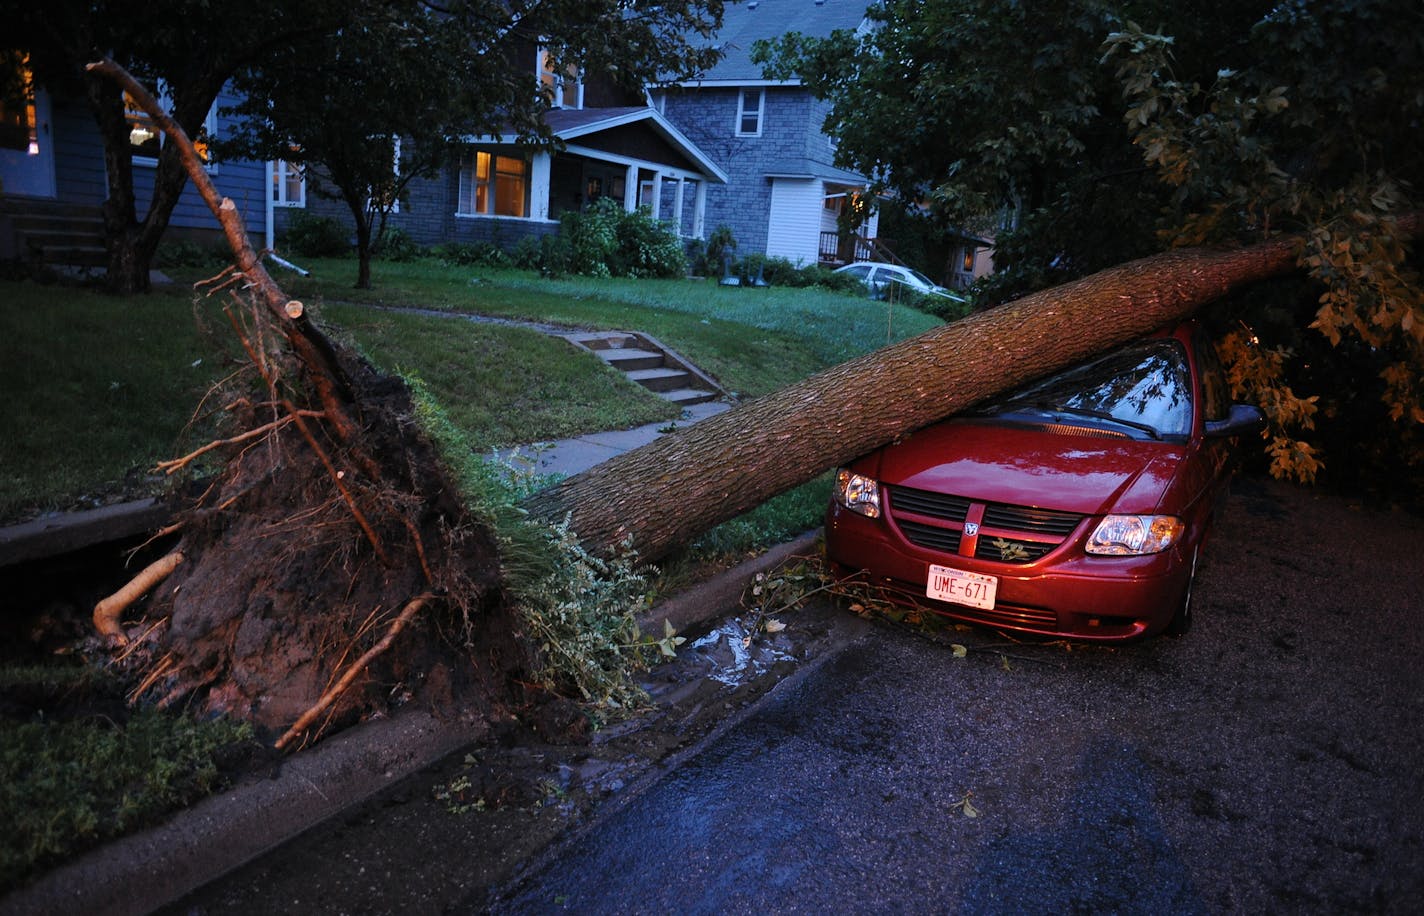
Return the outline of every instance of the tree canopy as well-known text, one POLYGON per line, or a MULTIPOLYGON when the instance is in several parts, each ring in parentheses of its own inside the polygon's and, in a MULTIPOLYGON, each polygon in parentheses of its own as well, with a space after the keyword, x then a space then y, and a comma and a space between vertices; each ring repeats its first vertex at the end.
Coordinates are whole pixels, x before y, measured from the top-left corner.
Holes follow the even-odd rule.
POLYGON ((877 189, 922 208, 937 225, 993 232, 995 273, 979 291, 984 302, 1004 301, 1142 255, 1181 245, 1237 245, 1290 234, 1297 238, 1300 278, 1245 292, 1209 312, 1240 394, 1259 400, 1274 422, 1267 443, 1273 473, 1309 480, 1333 457, 1337 477, 1424 467, 1424 299, 1415 256, 1396 230, 1395 219, 1421 207, 1413 180, 1424 171, 1424 10, 1408 0, 1305 0, 1181 5, 1161 2, 1025 4, 1003 0, 891 0, 868 11, 871 28, 818 40, 792 34, 758 49, 770 77, 797 76, 833 106, 825 128, 837 139, 840 163, 874 177, 877 189))
POLYGON ((241 134, 222 148, 250 158, 288 160, 314 172, 313 189, 344 201, 354 221, 361 266, 357 286, 370 286, 370 253, 380 240, 386 219, 413 180, 435 175, 471 137, 481 136, 540 143, 551 142, 542 117, 553 101, 535 72, 535 49, 546 51, 552 72, 598 73, 637 93, 660 78, 688 77, 713 63, 716 52, 700 40, 720 24, 722 0, 682 0, 654 5, 563 0, 515 4, 494 0, 460 0, 435 8, 419 3, 393 4, 380 15, 362 18, 329 37, 300 36, 276 46, 260 65, 243 70, 235 83, 245 100, 236 110, 243 116, 241 134))
POLYGON ((84 68, 100 58, 110 58, 163 96, 168 112, 189 136, 196 137, 225 84, 239 76, 248 88, 273 95, 251 109, 271 130, 248 138, 247 152, 289 158, 293 142, 323 148, 332 170, 373 193, 358 192, 361 200, 392 201, 391 137, 403 135, 427 140, 402 151, 416 174, 446 148, 436 141, 456 132, 538 136, 538 114, 548 107, 530 60, 515 60, 513 47, 543 43, 559 73, 574 64, 632 86, 690 74, 710 64, 717 52, 704 41, 719 27, 723 0, 678 0, 655 4, 609 0, 455 0, 437 5, 420 0, 272 0, 258 4, 58 0, 47 4, 7 4, 5 48, 25 53, 0 55, 0 89, 14 86, 20 66, 29 67, 41 86, 87 99, 104 142, 107 191, 104 213, 110 249, 108 285, 118 293, 147 290, 150 261, 188 179, 177 154, 166 146, 158 154, 148 212, 139 215, 124 95, 114 82, 84 68))

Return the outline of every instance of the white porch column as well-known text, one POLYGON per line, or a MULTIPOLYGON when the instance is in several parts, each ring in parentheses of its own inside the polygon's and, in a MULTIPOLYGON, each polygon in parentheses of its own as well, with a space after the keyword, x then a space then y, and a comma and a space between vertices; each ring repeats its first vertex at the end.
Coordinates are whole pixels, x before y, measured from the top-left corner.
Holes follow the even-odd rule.
POLYGON ((638 180, 638 166, 634 164, 627 166, 625 174, 625 191, 623 205, 626 212, 633 212, 637 210, 638 180))
POLYGON ((551 155, 546 152, 536 152, 533 156, 531 163, 530 186, 530 218, 538 220, 548 220, 550 211, 550 173, 551 155))
POLYGON ((707 183, 704 179, 697 182, 692 236, 701 240, 706 238, 705 227, 706 193, 707 183))
POLYGON ((654 171, 652 180, 651 199, 652 217, 655 219, 661 219, 661 209, 662 187, 663 177, 661 171, 654 171))
POLYGON ((684 236, 683 228, 684 224, 683 213, 684 215, 686 178, 678 177, 674 197, 675 228, 678 236, 684 236))

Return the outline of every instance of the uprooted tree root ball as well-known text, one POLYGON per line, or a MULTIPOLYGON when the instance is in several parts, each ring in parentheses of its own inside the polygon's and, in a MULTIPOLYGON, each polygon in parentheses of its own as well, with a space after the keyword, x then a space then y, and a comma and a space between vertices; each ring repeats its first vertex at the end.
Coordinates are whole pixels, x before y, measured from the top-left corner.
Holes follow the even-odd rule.
POLYGON ((466 513, 426 437, 415 427, 410 394, 401 380, 383 377, 338 347, 339 364, 359 408, 357 433, 345 442, 330 434, 319 409, 294 408, 286 384, 300 377, 300 367, 277 346, 261 347, 255 341, 277 339, 254 307, 233 322, 259 370, 235 381, 244 388, 225 394, 230 424, 238 429, 216 453, 226 459, 217 477, 177 518, 181 558, 154 591, 142 619, 127 628, 121 659, 139 684, 135 697, 194 704, 206 712, 239 716, 275 737, 315 710, 313 721, 288 740, 417 698, 444 707, 455 692, 488 712, 512 699, 505 685, 529 665, 501 582, 497 544, 489 531, 466 513))

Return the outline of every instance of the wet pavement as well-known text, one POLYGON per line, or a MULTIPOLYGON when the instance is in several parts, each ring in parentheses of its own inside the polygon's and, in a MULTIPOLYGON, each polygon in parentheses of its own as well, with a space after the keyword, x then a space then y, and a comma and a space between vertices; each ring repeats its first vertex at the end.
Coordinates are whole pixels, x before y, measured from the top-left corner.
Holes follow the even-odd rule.
POLYGON ((982 631, 944 632, 933 640, 880 625, 841 650, 814 675, 773 694, 751 716, 637 799, 563 848, 500 903, 498 912, 659 913, 838 912, 1193 913, 1244 912, 1419 912, 1424 910, 1424 676, 1421 672, 1424 529, 1416 518, 1375 516, 1329 500, 1281 501, 1274 485, 1235 501, 1215 547, 1218 561, 1203 582, 1198 629, 1185 639, 1116 649, 1010 644, 982 631), (954 659, 948 641, 969 646, 968 658, 954 659))
POLYGON ((786 630, 744 641, 746 621, 732 620, 651 677, 658 708, 648 717, 599 733, 588 747, 508 746, 457 757, 187 898, 168 912, 477 913, 1083 912, 1168 913, 1424 912, 1424 631, 1424 520, 1250 481, 1231 498, 1200 581, 1197 627, 1188 637, 1117 648, 1012 641, 990 631, 871 623, 827 602, 778 616, 786 630), (512 768, 527 776, 501 806, 479 803, 512 768), (485 795, 450 793, 461 778, 486 787, 485 795))

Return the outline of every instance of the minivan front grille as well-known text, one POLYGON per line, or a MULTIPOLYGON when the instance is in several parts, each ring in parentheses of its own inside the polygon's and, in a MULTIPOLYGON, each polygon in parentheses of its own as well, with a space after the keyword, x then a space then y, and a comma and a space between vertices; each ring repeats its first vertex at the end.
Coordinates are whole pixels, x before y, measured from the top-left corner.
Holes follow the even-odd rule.
MULTIPOLYGON (((1084 516, 1077 513, 1000 503, 985 503, 977 544, 973 556, 981 559, 1020 564, 1034 562, 1060 545, 1076 528, 1084 516)), ((958 555, 963 541, 963 525, 976 501, 969 498, 897 486, 886 486, 890 517, 907 540, 916 546, 958 555)))

